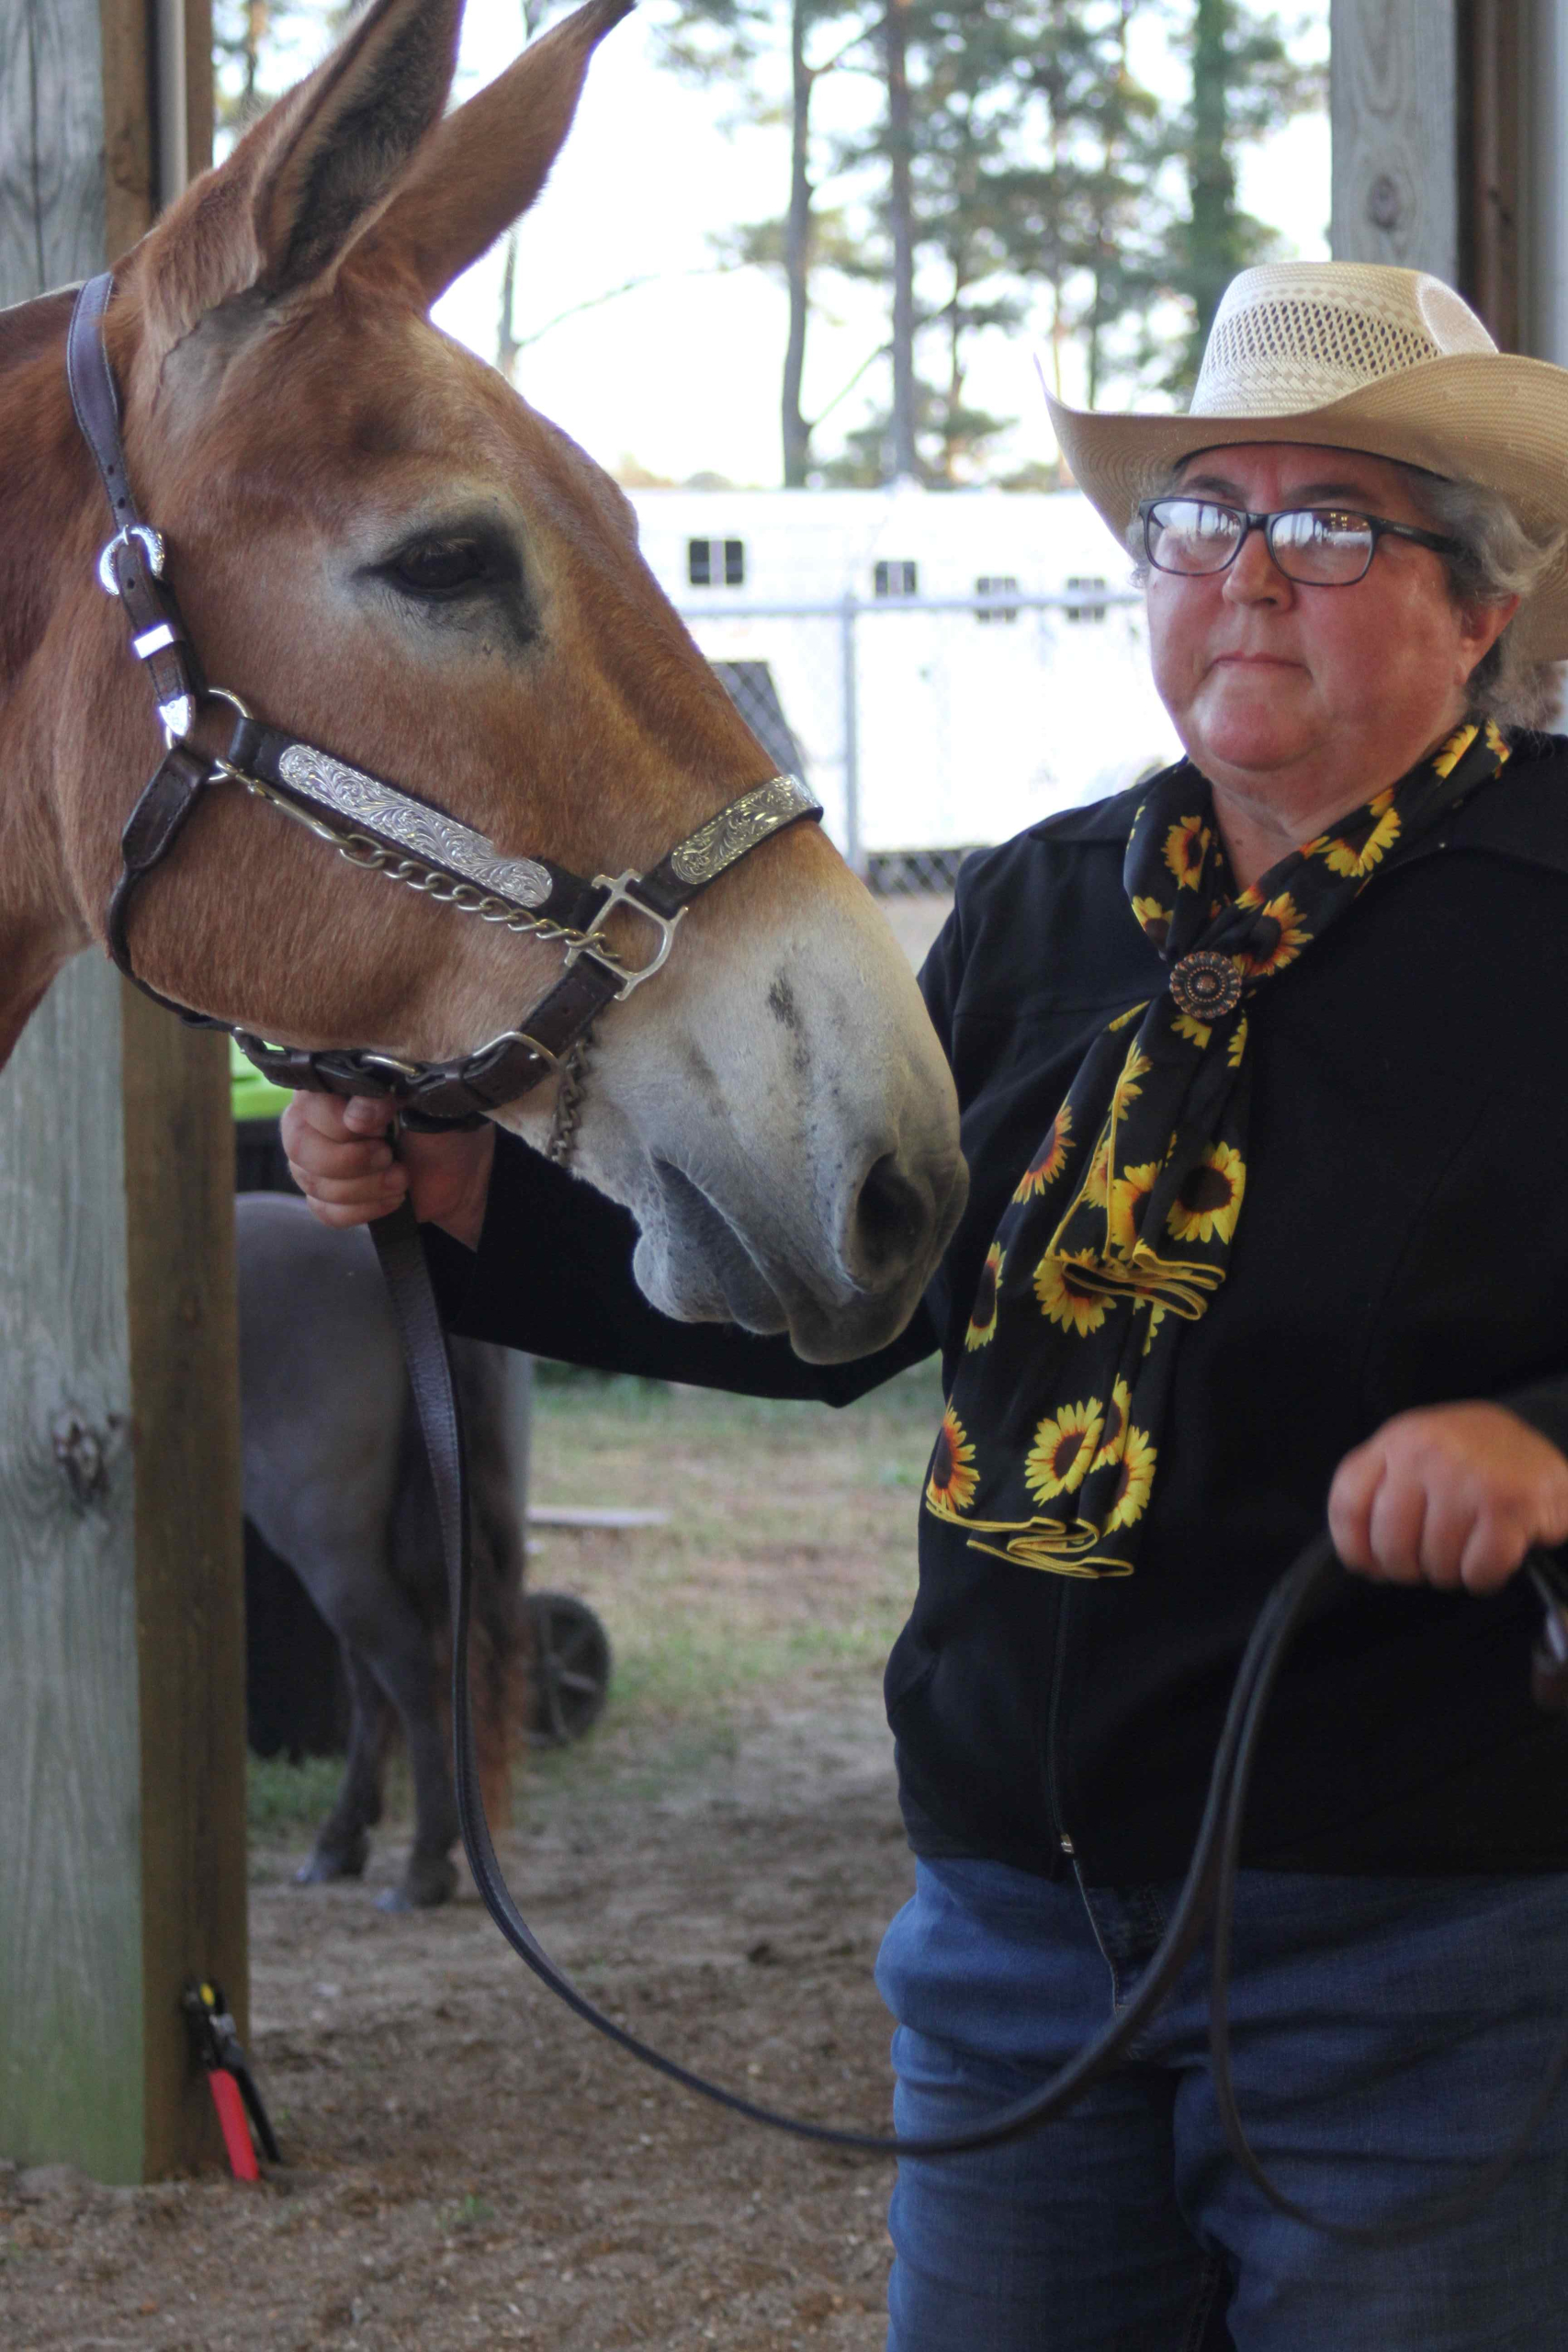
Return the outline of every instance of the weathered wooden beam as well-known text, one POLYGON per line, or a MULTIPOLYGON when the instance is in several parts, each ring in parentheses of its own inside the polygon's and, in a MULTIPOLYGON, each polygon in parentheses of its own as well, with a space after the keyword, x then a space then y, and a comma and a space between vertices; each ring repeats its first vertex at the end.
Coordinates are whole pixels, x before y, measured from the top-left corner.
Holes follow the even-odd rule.
POLYGON ((1519 305, 1517 348, 1530 355, 1568 366, 1568 160, 1564 154, 1563 123, 1568 118, 1568 0, 1520 0, 1518 38, 1520 49, 1519 96, 1521 176, 1518 206, 1519 305))
POLYGON ((151 88, 150 22, 146 6, 103 0, 100 7, 102 74, 96 102, 100 105, 104 192, 101 256, 117 257, 141 236, 160 208, 155 166, 151 88))
POLYGON ((233 1146, 227 1039, 192 1033, 122 982, 120 1003, 130 1351, 135 1438, 133 1453, 140 1745, 144 2177, 158 2177, 220 2152, 209 2093, 191 2067, 177 1993, 195 1972, 218 1977, 244 2034, 248 2007, 243 1581, 233 1231, 233 1146))
POLYGON ((1457 33, 1453 0, 1331 0, 1332 250, 1337 258, 1427 269, 1453 285, 1460 275, 1460 213, 1456 163, 1459 143, 1457 33))
MULTIPOLYGON (((81 957, 52 987, 0 1081, 0 2154, 24 2163, 67 2158, 100 2178, 130 2182, 142 2177, 143 2041, 139 1694, 129 1317, 126 1290, 118 978, 96 960, 81 957)), ((75 0, 55 0, 63 17, 75 0)))
POLYGON ((1482 315, 1500 346, 1568 363, 1568 167, 1562 161, 1562 125, 1568 102, 1568 0, 1332 0, 1333 251, 1340 258, 1388 262, 1428 268, 1458 287, 1482 315))
POLYGON ((0 295, 8 303, 101 265, 104 238, 103 151, 99 24, 96 0, 6 0, 0 10, 0 295))
MULTIPOLYGON (((193 1973, 218 1973, 243 2019, 245 1996, 243 1617, 227 1069, 219 1043, 184 1031, 86 955, 56 981, 0 1083, 0 2154, 30 2162, 66 2159, 107 2180, 147 2179, 220 2154, 209 2101, 186 2052, 178 1995, 193 1973)), ((0 302, 87 275, 139 235, 152 217, 159 151, 151 103, 159 36, 173 21, 162 0, 0 0, 0 302)), ((182 36, 197 63, 186 146, 199 162, 210 135, 209 0, 185 0, 182 36)))
POLYGON ((1458 117, 1459 285, 1503 349, 1518 350, 1521 336, 1520 209, 1525 168, 1521 40, 1530 10, 1518 0, 1459 0, 1457 23, 1458 117))

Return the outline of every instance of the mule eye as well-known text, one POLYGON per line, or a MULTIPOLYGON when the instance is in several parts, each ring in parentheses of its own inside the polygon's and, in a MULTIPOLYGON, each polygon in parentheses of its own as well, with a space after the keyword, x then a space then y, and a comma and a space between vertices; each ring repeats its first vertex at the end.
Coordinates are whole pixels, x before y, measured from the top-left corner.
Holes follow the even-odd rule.
POLYGON ((428 542, 407 548, 387 567, 389 578, 407 594, 433 601, 449 599, 491 576, 491 570, 485 548, 474 539, 453 539, 428 542))

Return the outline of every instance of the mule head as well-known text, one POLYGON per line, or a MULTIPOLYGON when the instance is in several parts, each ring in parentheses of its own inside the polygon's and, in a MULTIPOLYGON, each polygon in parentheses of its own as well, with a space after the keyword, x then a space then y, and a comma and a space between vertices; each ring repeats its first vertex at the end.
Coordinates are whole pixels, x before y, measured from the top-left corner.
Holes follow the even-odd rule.
MULTIPOLYGON (((168 537, 171 576, 209 676, 263 718, 446 808, 510 854, 544 854, 585 875, 644 868, 771 768, 640 560, 629 503, 570 440, 428 322, 429 303, 538 193, 570 126, 590 54, 628 0, 592 0, 533 44, 500 80, 444 119, 461 0, 378 0, 338 51, 183 198, 124 265, 107 323, 141 508, 168 537)), ((964 1192, 953 1088, 906 966, 866 897, 813 825, 770 841, 688 914, 669 967, 600 1023, 580 1136, 581 1171, 636 1212, 643 1287, 668 1312, 789 1331, 813 1359, 861 1353, 901 1327, 956 1218, 964 1192)), ((559 948, 507 935, 356 871, 235 786, 215 788, 135 906, 130 934, 138 970, 164 993, 292 1045, 365 1045, 408 1060, 452 1057, 520 1024, 559 969, 559 948)), ((126 660, 119 616, 86 584, 60 604, 56 786, 74 902, 100 936, 120 823, 156 752, 144 684, 126 660)), ((85 584, 103 523, 84 451, 71 451, 83 496, 62 553, 85 584)), ((502 1116, 538 1141, 552 1107, 545 1091, 502 1116)), ((628 962, 642 956, 636 917, 620 916, 628 962)))

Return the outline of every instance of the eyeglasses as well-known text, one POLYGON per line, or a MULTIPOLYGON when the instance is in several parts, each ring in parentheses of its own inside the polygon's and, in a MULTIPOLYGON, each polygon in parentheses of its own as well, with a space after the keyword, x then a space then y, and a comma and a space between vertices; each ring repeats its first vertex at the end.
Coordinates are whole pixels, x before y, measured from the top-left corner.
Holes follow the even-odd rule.
POLYGON ((1147 559, 1157 571, 1179 576, 1206 576, 1223 572, 1234 563, 1252 531, 1261 531, 1271 558, 1284 575, 1301 584, 1352 585, 1367 575, 1380 538, 1392 535, 1442 554, 1459 553, 1458 541, 1395 522, 1339 509, 1305 509, 1259 513, 1190 497, 1173 496, 1139 502, 1147 559))

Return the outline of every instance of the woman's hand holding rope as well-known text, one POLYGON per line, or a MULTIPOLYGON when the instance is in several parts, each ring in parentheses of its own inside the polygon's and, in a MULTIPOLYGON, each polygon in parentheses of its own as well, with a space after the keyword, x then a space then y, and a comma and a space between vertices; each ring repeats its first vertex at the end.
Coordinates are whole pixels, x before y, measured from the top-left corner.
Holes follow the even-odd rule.
POLYGON ((1568 1462, 1555 1445, 1506 1408, 1483 1400, 1417 1408, 1396 1415, 1341 1462, 1331 1487, 1327 1521, 1336 1549, 1347 1567, 1376 1579, 1484 1594, 1495 1591, 1516 1573, 1532 1546, 1553 1549, 1568 1541, 1568 1462))

